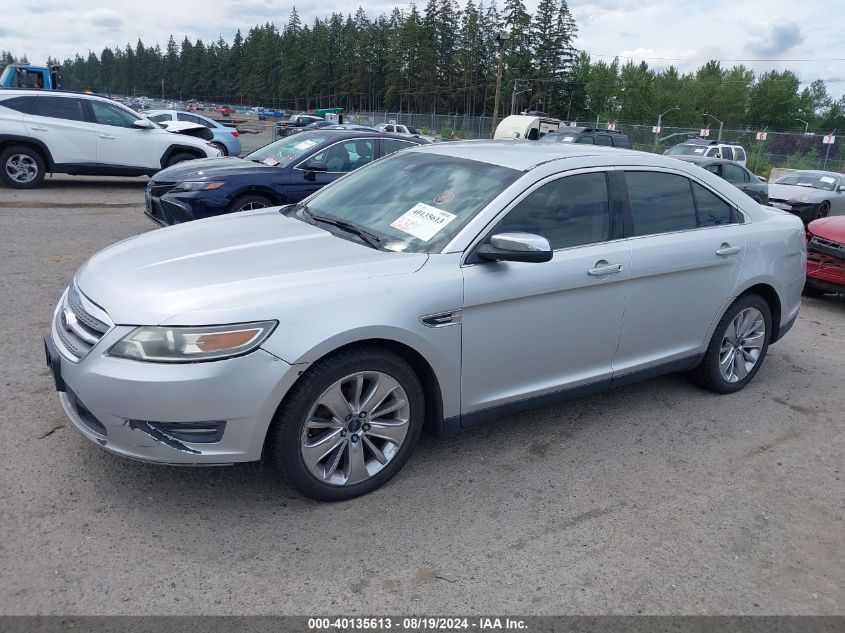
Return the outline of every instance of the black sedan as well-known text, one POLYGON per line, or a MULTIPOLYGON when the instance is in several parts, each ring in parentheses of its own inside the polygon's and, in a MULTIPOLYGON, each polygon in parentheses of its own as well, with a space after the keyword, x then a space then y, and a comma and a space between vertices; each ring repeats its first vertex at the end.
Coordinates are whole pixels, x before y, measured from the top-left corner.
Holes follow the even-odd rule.
POLYGON ((313 130, 300 133, 269 144, 242 158, 231 157, 189 161, 160 171, 149 181, 145 193, 145 214, 162 227, 227 213, 298 202, 327 184, 375 159, 412 146, 427 143, 422 139, 364 130, 313 130))
POLYGON ((694 163, 724 179, 743 191, 758 203, 766 205, 769 198, 767 181, 762 177, 757 176, 744 167, 733 161, 727 159, 680 155, 673 155, 672 158, 694 163))

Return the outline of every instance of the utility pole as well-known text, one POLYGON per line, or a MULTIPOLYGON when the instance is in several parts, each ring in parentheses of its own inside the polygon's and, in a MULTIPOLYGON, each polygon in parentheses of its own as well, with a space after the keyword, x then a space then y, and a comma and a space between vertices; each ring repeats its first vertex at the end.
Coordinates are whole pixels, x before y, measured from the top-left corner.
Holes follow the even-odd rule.
MULTIPOLYGON (((827 146, 826 152, 825 154, 824 163, 822 167, 823 171, 825 169, 827 164, 830 151, 830 148, 833 143, 828 143, 827 146)), ((835 129, 831 132, 830 136, 833 137, 835 136, 837 130, 835 129)))
POLYGON ((166 100, 165 99, 165 93, 164 82, 164 78, 161 78, 162 101, 166 100))
POLYGON ((804 123, 805 126, 804 135, 807 135, 808 133, 808 129, 809 123, 803 119, 797 118, 794 120, 804 123))
POLYGON ((653 153, 657 153, 658 137, 661 130, 662 122, 662 117, 666 114, 672 111, 677 111, 680 109, 679 106, 674 106, 659 114, 656 129, 657 127, 657 132, 655 132, 654 138, 653 153))
POLYGON ((498 31, 494 39, 497 45, 499 53, 497 72, 496 88, 494 100, 494 107, 493 111, 491 136, 494 136, 498 121, 498 114, 501 86, 502 70, 504 58, 504 46, 507 39, 509 39, 509 34, 503 31, 498 31))
POLYGON ((719 131, 717 141, 721 141, 722 137, 724 123, 720 120, 714 116, 710 114, 705 112, 704 115, 711 118, 717 122, 719 123, 719 131))

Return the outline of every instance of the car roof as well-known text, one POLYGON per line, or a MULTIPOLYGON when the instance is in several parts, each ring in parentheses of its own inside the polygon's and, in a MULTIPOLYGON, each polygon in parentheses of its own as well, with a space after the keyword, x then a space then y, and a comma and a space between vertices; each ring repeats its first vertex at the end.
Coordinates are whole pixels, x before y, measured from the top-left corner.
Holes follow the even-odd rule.
POLYGON ((672 159, 693 163, 698 165, 711 164, 731 164, 743 167, 737 163, 729 159, 709 157, 682 155, 671 155, 672 159))
POLYGON ((816 176, 827 176, 845 179, 845 174, 836 172, 817 170, 793 170, 781 177, 786 177, 795 174, 809 175, 816 176))
POLYGON ((529 141, 480 140, 478 141, 461 141, 437 143, 407 150, 416 152, 421 151, 455 157, 515 169, 521 171, 527 171, 539 165, 553 161, 593 156, 618 156, 623 160, 635 155, 646 156, 653 160, 654 165, 672 166, 677 164, 671 157, 636 151, 630 149, 582 144, 540 143, 529 141))
POLYGON ((323 136, 327 134, 331 134, 333 138, 329 140, 334 141, 345 138, 370 138, 368 137, 393 139, 420 144, 427 144, 426 140, 399 134, 383 132, 377 130, 363 129, 357 130, 353 129, 321 128, 315 129, 304 130, 294 135, 290 136, 283 138, 293 138, 295 135, 298 138, 306 138, 306 136, 323 136))

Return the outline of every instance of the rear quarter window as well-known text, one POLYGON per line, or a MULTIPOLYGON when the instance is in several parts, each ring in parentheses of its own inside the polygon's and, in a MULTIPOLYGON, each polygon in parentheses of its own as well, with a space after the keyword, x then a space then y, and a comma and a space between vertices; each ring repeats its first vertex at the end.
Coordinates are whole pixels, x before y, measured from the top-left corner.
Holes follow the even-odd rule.
POLYGON ((27 114, 33 113, 35 105, 36 96, 22 96, 18 97, 14 97, 0 101, 0 106, 6 107, 15 111, 27 114))

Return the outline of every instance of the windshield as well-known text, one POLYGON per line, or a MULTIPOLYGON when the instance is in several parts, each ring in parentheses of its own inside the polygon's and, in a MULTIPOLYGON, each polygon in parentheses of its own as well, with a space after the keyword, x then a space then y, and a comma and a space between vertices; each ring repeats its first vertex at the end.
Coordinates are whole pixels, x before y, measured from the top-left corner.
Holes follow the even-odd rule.
POLYGON ((708 147, 706 146, 691 144, 680 144, 672 147, 665 153, 668 155, 681 155, 704 156, 708 147))
POLYGON ((550 133, 545 135, 539 139, 539 142, 544 143, 571 143, 575 142, 578 133, 572 133, 568 134, 564 132, 559 132, 557 133, 550 133))
MULTIPOLYGON (((379 236, 389 250, 413 252, 437 252, 471 219, 491 200, 522 175, 519 171, 490 164, 442 155, 406 151, 394 154, 363 169, 353 172, 320 191, 306 201, 308 210, 314 215, 332 218, 359 226, 379 236)), ((301 205, 294 208, 293 216, 308 220, 301 205)))
POLYGON ((285 167, 296 161, 313 148, 325 142, 328 138, 323 135, 301 132, 301 133, 284 138, 269 144, 247 155, 246 159, 271 165, 285 167))
POLYGON ((775 182, 777 184, 792 185, 831 191, 835 190, 837 181, 835 177, 828 175, 812 173, 798 173, 796 172, 783 177, 775 182))

